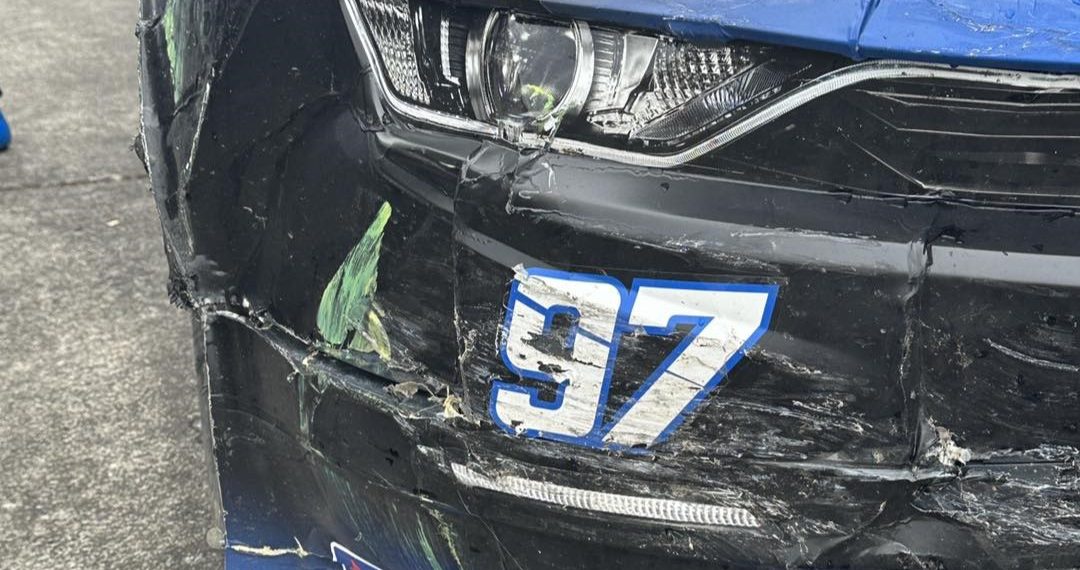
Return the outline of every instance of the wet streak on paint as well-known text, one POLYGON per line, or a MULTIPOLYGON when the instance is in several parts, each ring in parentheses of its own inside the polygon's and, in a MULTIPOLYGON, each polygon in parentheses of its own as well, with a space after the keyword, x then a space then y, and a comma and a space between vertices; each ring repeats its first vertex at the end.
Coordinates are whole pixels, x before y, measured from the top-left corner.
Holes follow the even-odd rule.
POLYGON ((359 242, 350 252, 325 289, 317 312, 317 324, 319 332, 332 351, 339 350, 378 354, 384 360, 389 360, 391 356, 389 340, 377 314, 374 298, 377 289, 378 267, 383 235, 392 212, 389 202, 384 202, 370 225, 359 242))

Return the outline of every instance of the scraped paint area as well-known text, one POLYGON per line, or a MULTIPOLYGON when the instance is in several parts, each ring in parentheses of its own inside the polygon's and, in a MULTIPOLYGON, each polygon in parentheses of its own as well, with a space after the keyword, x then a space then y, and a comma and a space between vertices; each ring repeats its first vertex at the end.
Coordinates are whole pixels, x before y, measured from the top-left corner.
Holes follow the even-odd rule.
POLYGON ((353 352, 378 354, 384 361, 391 358, 390 342, 375 307, 375 294, 377 289, 378 269, 383 236, 392 213, 392 208, 388 202, 384 202, 360 241, 348 255, 325 289, 318 310, 317 324, 319 332, 331 351, 344 353, 353 352))
POLYGON ((165 34, 166 52, 168 58, 171 77, 175 77, 178 75, 177 71, 182 63, 178 60, 176 44, 176 30, 177 26, 176 19, 176 0, 171 0, 166 2, 166 6, 162 26, 165 34))

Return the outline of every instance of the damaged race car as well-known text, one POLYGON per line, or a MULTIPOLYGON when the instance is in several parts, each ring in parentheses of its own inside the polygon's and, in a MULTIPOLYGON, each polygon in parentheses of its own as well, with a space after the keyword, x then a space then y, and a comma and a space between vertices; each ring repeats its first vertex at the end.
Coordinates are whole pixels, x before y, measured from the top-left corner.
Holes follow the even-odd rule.
POLYGON ((442 569, 801 567, 806 568, 1063 568, 1080 566, 1080 9, 1076 1, 728 0, 143 0, 140 26, 142 126, 137 146, 151 176, 171 272, 169 293, 192 313, 218 516, 209 537, 225 547, 227 567, 442 569))

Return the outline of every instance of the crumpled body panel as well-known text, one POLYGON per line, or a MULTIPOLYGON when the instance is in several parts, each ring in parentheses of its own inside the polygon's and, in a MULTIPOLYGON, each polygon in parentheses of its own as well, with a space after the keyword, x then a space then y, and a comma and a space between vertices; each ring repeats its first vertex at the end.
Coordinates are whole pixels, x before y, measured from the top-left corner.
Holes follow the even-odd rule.
MULTIPOLYGON (((1075 189, 1062 182, 1052 193, 1016 191, 1044 183, 1037 173, 983 172, 959 179, 954 169, 910 162, 889 133, 862 138, 834 133, 848 101, 867 94, 847 91, 677 170, 650 169, 526 149, 408 123, 383 110, 350 41, 336 1, 146 2, 142 23, 143 153, 151 173, 172 271, 170 292, 195 315, 199 368, 207 387, 227 546, 235 561, 284 556, 311 567, 334 567, 333 542, 383 568, 701 567, 734 566, 1045 568, 1080 564, 1080 382, 1080 232, 1075 189), (504 355, 510 292, 532 269, 600 277, 627 289, 638 280, 768 285, 777 291, 767 330, 665 440, 627 448, 534 438, 491 420, 494 381, 534 387, 549 402, 548 385, 515 375, 504 355), (625 497, 658 497, 696 504, 721 504, 753 515, 753 525, 684 524, 598 512, 497 492, 462 482, 462 466, 485 481, 522 480, 625 497)), ((596 413, 611 422, 648 375, 691 334, 675 326, 666 334, 624 334, 610 363, 609 399, 596 413)), ((554 322, 551 334, 525 340, 550 353, 569 334, 554 322)), ((979 123, 958 112, 954 135, 979 123)))

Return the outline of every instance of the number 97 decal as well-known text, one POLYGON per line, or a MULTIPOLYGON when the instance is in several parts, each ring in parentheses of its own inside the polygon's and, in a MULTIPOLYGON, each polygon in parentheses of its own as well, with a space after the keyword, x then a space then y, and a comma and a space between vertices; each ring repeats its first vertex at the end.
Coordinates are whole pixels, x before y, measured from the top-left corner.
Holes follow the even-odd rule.
POLYGON ((636 279, 629 291, 615 278, 545 269, 526 269, 512 282, 500 344, 500 355, 505 365, 518 377, 554 384, 555 398, 543 399, 538 388, 495 379, 492 386, 488 412, 497 426, 512 434, 565 442, 589 447, 620 449, 652 445, 665 440, 720 382, 767 330, 779 287, 766 284, 726 284, 645 279, 636 279), (621 336, 628 333, 673 336, 681 326, 690 330, 609 421, 605 421, 609 390, 621 336), (550 342, 557 318, 572 323, 561 346, 553 347, 550 342))

